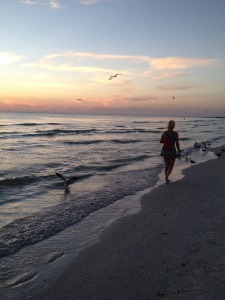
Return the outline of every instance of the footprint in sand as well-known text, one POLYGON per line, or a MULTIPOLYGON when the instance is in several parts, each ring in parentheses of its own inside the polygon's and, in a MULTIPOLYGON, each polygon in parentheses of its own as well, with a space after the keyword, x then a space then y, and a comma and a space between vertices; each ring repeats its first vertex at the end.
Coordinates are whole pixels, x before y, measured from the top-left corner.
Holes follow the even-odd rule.
POLYGON ((39 275, 37 272, 32 272, 28 273, 24 273, 17 276, 16 277, 9 280, 4 283, 4 286, 7 287, 13 287, 25 284, 32 281, 36 279, 39 275))
POLYGON ((65 253, 63 252, 59 252, 61 253, 52 254, 48 255, 50 256, 48 257, 46 262, 49 263, 53 263, 54 262, 63 256, 64 256, 65 253))

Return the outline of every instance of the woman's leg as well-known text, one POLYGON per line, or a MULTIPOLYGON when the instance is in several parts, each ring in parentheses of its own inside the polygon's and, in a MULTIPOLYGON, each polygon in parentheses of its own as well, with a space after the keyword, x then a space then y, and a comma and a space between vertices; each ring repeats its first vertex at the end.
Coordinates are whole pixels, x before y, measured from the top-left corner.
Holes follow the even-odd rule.
POLYGON ((168 181, 168 175, 167 175, 169 167, 169 158, 165 157, 164 156, 164 161, 165 167, 164 165, 165 171, 165 177, 167 183, 168 181))
POLYGON ((176 159, 172 157, 168 159, 168 166, 166 176, 168 181, 170 180, 168 178, 172 171, 174 166, 175 160, 176 159))

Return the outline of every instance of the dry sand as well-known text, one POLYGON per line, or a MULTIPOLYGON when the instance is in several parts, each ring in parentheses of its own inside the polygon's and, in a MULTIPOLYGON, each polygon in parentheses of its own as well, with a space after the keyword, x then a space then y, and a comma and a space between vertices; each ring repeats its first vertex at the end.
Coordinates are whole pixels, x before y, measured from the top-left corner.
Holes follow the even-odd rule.
POLYGON ((131 299, 175 299, 220 300, 225 299, 225 151, 219 159, 211 160, 205 163, 193 166, 185 171, 185 177, 179 181, 168 184, 162 185, 143 197, 141 213, 120 219, 103 232, 100 242, 85 249, 62 274, 49 290, 33 299, 51 300, 58 299, 103 300, 112 299, 116 300, 131 299))

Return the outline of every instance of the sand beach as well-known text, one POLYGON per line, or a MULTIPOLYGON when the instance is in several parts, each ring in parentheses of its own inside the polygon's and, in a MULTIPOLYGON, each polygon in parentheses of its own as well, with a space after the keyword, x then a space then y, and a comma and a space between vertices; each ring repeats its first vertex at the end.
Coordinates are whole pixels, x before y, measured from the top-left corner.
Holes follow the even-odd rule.
MULTIPOLYGON (((102 233, 100 241, 81 252, 48 290, 41 293, 36 292, 32 299, 100 299, 182 299, 225 299, 225 240, 224 236, 225 222, 224 214, 225 208, 225 178, 224 174, 225 160, 225 152, 218 159, 210 160, 202 164, 194 165, 184 171, 185 177, 178 181, 160 186, 142 198, 142 208, 139 213, 118 220, 102 233)), ((220 151, 220 147, 213 151, 220 151)))

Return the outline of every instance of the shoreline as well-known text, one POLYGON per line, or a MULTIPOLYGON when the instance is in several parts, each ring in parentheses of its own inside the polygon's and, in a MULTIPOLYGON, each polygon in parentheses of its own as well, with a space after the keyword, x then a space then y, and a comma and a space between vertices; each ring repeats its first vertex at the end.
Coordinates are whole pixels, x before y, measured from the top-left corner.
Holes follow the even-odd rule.
POLYGON ((136 214, 118 219, 100 235, 100 241, 83 250, 64 271, 50 288, 33 296, 32 299, 148 299, 157 299, 161 297, 165 299, 174 299, 178 297, 185 299, 225 299, 225 260, 223 256, 225 245, 223 237, 225 222, 224 218, 225 198, 224 185, 225 187, 224 171, 225 153, 220 158, 196 165, 184 170, 185 177, 178 181, 165 185, 159 186, 142 197, 142 210, 136 214))

